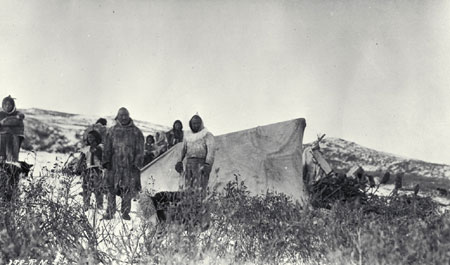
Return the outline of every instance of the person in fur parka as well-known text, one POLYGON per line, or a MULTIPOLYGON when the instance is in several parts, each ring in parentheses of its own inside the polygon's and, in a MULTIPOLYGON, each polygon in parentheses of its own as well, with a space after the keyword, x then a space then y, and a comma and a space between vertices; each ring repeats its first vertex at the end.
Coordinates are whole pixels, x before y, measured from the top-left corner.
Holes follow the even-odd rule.
POLYGON ((131 200, 141 190, 140 169, 142 168, 144 160, 144 136, 140 129, 135 126, 133 121, 130 117, 127 108, 120 108, 116 120, 116 125, 112 127, 108 130, 104 148, 103 167, 106 168, 106 185, 108 189, 108 208, 104 219, 112 219, 116 208, 115 200, 115 196, 121 196, 122 200, 122 204, 121 208, 122 218, 126 220, 130 219, 131 200))
POLYGON ((14 99, 10 96, 3 98, 2 105, 2 109, 0 112, 0 162, 5 161, 14 162, 18 162, 20 148, 24 139, 24 122, 23 122, 25 115, 17 110, 14 99))
POLYGON ((199 189, 206 191, 208 184, 210 172, 214 162, 215 148, 215 143, 213 134, 208 131, 204 126, 201 117, 195 114, 191 119, 189 123, 192 133, 188 133, 184 136, 183 147, 179 161, 174 168, 180 173, 183 172, 183 161, 186 157, 186 166, 184 175, 185 179, 185 187, 189 189, 199 189))
POLYGON ((79 161, 78 160, 77 171, 81 173, 82 179, 82 183, 83 207, 84 211, 88 210, 90 206, 90 202, 91 194, 94 193, 96 201, 96 209, 103 209, 103 194, 104 186, 102 166, 102 138, 99 132, 95 130, 92 130, 87 133, 87 146, 82 149, 79 161))

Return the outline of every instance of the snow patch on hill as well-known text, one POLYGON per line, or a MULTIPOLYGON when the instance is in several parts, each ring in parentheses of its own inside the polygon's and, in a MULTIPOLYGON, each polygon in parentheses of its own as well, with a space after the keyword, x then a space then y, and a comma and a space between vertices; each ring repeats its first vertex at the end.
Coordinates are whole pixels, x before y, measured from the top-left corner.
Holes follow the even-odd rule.
MULTIPOLYGON (((25 139, 23 147, 26 150, 68 153, 73 152, 80 148, 82 145, 81 139, 84 132, 88 126, 96 122, 99 117, 95 116, 73 114, 47 110, 33 108, 20 110, 25 114, 25 139)), ((135 120, 136 126, 141 129, 144 135, 154 134, 158 131, 168 131, 171 127, 156 124, 145 121, 135 120)), ((113 116, 104 117, 108 122, 107 126, 109 127, 115 124, 113 116)))
POLYGON ((333 168, 340 170, 347 170, 355 165, 362 166, 364 170, 372 172, 378 172, 389 171, 394 173, 401 172, 409 174, 416 174, 421 176, 430 177, 450 178, 450 165, 431 163, 415 159, 412 159, 372 149, 364 147, 353 142, 347 141, 343 139, 330 137, 324 139, 321 143, 321 150, 324 156, 333 168))

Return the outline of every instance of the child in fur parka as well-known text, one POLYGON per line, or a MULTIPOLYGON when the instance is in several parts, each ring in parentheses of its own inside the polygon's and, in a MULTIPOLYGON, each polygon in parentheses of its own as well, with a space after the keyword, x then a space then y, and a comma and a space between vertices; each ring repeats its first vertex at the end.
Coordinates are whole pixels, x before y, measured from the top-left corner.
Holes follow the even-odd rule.
POLYGON ((82 185, 83 191, 82 191, 84 207, 83 208, 85 211, 89 209, 90 203, 90 198, 92 193, 96 194, 95 195, 96 201, 96 205, 97 209, 103 209, 103 195, 104 187, 102 164, 102 149, 101 145, 102 139, 100 133, 94 130, 88 132, 87 137, 87 146, 83 148, 79 162, 78 169, 82 176, 82 185))

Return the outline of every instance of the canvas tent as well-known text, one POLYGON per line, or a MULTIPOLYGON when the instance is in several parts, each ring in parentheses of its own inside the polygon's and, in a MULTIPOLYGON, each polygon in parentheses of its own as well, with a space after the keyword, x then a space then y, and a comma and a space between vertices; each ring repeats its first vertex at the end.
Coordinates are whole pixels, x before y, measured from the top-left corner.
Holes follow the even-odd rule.
MULTIPOLYGON (((209 187, 217 187, 219 190, 231 180, 238 178, 239 181, 244 181, 250 192, 254 194, 264 193, 268 190, 271 190, 284 193, 301 202, 305 201, 306 195, 304 188, 302 174, 302 145, 303 135, 306 124, 305 119, 301 118, 222 135, 215 136, 216 146, 215 161, 210 176, 209 187)), ((141 179, 143 190, 156 191, 179 191, 179 184, 182 179, 181 175, 175 171, 174 167, 180 156, 182 144, 178 144, 141 170, 141 179)))

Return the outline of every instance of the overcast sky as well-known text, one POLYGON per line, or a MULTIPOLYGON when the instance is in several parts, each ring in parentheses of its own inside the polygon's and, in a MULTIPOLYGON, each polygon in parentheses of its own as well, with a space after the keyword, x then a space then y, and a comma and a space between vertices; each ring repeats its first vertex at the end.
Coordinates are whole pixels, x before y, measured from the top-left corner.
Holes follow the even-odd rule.
POLYGON ((121 106, 127 107, 134 118, 170 126, 176 118, 186 123, 196 111, 204 118, 205 124, 215 135, 304 116, 307 122, 305 142, 312 141, 319 132, 353 141, 369 147, 409 157, 450 164, 450 1, 355 1, 347 0, 281 1, 248 0, 225 1, 167 0, 91 1, 40 1, 0 0, 0 96, 12 94, 20 108, 36 107, 81 114, 114 115, 121 106))

